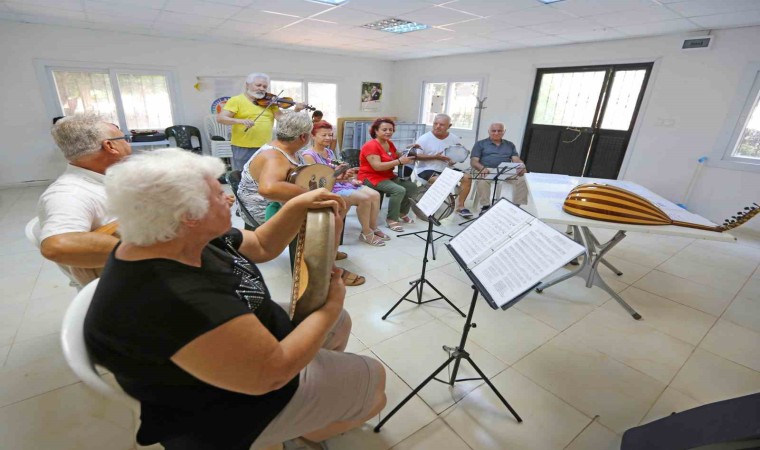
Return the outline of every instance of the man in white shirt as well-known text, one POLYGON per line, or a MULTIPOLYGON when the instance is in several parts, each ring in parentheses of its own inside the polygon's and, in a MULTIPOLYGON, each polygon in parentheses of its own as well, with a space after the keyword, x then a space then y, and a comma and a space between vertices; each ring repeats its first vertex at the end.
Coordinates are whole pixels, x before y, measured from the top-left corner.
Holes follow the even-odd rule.
MULTIPOLYGON (((434 119, 431 131, 420 136, 413 147, 417 149, 417 176, 432 184, 439 175, 448 167, 454 164, 451 159, 444 154, 446 148, 460 143, 461 138, 448 131, 451 126, 451 118, 445 114, 437 114, 434 119)), ((461 191, 458 196, 456 210, 459 215, 465 218, 470 218, 474 215, 463 205, 471 190, 471 177, 465 173, 461 181, 461 191)))
POLYGON ((51 132, 57 145, 69 162, 65 171, 41 196, 38 203, 38 214, 40 225, 41 252, 44 257, 59 264, 83 286, 97 277, 109 254, 119 240, 111 234, 94 231, 115 220, 106 212, 106 194, 103 182, 106 169, 131 154, 131 135, 125 135, 117 126, 103 121, 100 117, 89 113, 67 117, 58 121, 51 132))

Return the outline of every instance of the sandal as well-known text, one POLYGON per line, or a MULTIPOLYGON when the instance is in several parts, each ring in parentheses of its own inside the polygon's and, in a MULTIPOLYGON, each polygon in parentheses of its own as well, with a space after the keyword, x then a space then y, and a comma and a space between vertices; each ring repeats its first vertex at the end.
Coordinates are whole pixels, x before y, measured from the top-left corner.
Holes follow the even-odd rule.
POLYGON ((364 284, 366 280, 363 276, 356 274, 345 269, 344 268, 342 276, 345 286, 358 286, 364 284))
POLYGON ((337 251, 335 260, 342 260, 347 258, 348 257, 347 253, 341 251, 337 251))
POLYGON ((389 236, 383 232, 378 228, 377 228, 373 230, 374 235, 378 237, 384 241, 388 241, 391 239, 390 236, 389 236))
POLYGON ((397 221, 386 221, 387 225, 390 230, 396 232, 403 232, 404 230, 400 223, 397 221))
POLYGON ((414 218, 407 215, 405 215, 400 217, 401 218, 399 219, 405 223, 410 224, 415 223, 415 222, 414 218))
POLYGON ((366 234, 360 233, 359 240, 368 244, 372 246, 385 246, 385 242, 379 237, 374 234, 374 231, 366 234))

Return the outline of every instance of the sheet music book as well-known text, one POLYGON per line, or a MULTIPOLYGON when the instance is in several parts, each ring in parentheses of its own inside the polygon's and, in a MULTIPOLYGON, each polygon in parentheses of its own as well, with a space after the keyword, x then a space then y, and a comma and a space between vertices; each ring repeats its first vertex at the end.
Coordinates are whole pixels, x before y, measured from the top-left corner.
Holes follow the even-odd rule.
POLYGON ((425 216, 429 217, 433 215, 441 205, 447 197, 454 189, 459 181, 463 177, 464 173, 446 167, 444 170, 431 185, 419 201, 416 206, 423 212, 425 216))
POLYGON ((506 309, 520 299, 539 284, 543 279, 578 256, 584 253, 584 247, 506 200, 501 199, 448 243, 447 247, 492 307, 506 309))

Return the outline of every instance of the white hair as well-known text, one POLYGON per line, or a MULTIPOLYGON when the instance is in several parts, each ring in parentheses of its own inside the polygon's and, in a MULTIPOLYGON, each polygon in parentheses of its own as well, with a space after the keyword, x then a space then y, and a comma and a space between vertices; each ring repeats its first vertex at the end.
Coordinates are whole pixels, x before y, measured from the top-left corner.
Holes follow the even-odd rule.
POLYGON ((248 84, 252 83, 257 79, 265 79, 267 82, 268 85, 270 82, 270 76, 264 73, 250 73, 246 78, 246 84, 248 84))
POLYGON ((99 151, 103 142, 109 138, 109 129, 103 118, 95 114, 78 114, 65 117, 56 122, 51 131, 54 140, 66 159, 73 162, 82 157, 99 151))
POLYGON ((275 130, 277 140, 284 142, 294 141, 297 137, 311 132, 313 125, 312 119, 309 117, 308 113, 304 113, 291 111, 284 111, 278 120, 277 118, 276 132, 275 130))
POLYGON ((434 118, 434 121, 440 119, 446 119, 450 124, 451 122, 451 118, 449 115, 441 113, 437 114, 436 114, 434 118))
POLYGON ((131 156, 123 161, 110 167, 106 172, 105 185, 110 212, 117 217, 122 241, 141 246, 145 246, 168 241, 178 236, 183 220, 201 219, 209 210, 209 193, 208 178, 216 178, 224 172, 225 167, 222 161, 216 157, 198 155, 182 149, 168 148, 131 156))

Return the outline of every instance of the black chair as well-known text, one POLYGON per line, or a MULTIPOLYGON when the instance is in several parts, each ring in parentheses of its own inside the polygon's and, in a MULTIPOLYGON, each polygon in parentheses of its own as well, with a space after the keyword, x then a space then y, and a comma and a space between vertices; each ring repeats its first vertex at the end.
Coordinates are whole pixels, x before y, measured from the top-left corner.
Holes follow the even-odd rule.
POLYGON ((238 189, 241 179, 241 170, 235 170, 227 173, 226 175, 226 179, 232 190, 237 201, 238 209, 245 224, 244 228, 247 230, 254 230, 261 225, 254 219, 252 215, 243 204, 238 195, 238 189))
POLYGON ((176 146, 193 152, 198 154, 202 154, 202 143, 200 130, 195 127, 187 125, 175 125, 165 129, 165 134, 167 139, 174 138, 176 142, 176 146), (192 139, 194 136, 197 140, 197 147, 193 145, 192 139))
POLYGON ((348 163, 351 168, 359 167, 359 161, 360 149, 344 149, 341 153, 342 158, 344 162, 348 163))

